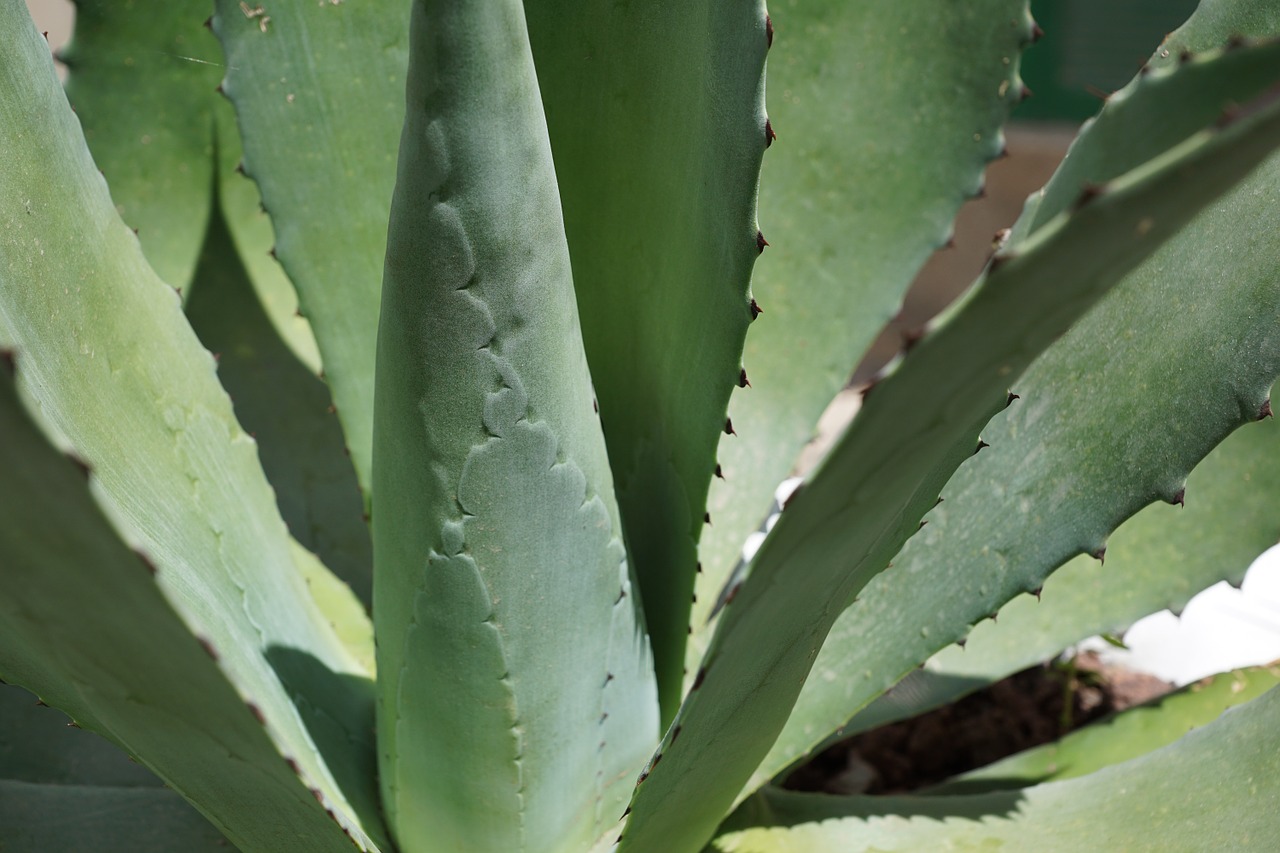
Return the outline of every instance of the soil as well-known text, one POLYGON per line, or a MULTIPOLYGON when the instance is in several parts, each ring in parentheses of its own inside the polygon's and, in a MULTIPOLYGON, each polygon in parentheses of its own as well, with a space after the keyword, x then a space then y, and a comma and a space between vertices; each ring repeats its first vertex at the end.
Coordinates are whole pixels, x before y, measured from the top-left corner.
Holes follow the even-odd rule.
POLYGON ((1102 665, 1095 654, 1085 653, 1074 658, 1073 664, 1051 663, 1025 670, 941 709, 855 736, 832 746, 792 773, 784 785, 787 789, 838 794, 901 794, 938 783, 956 775, 988 764, 1014 753, 1056 740, 1073 729, 1170 692, 1174 686, 1152 676, 1102 665))

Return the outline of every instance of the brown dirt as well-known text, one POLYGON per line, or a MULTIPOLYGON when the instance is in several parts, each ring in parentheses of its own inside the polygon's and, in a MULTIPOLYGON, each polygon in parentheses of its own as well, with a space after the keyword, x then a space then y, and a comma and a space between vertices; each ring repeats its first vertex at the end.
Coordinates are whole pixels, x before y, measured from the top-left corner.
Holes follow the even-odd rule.
POLYGON ((790 775, 785 788, 839 794, 901 794, 925 787, 1023 750, 1055 740, 1075 728, 1169 692, 1174 686, 1148 675, 1102 665, 1091 652, 1075 657, 1075 666, 1048 664, 1025 670, 953 704, 914 718, 861 734, 833 746, 790 775))

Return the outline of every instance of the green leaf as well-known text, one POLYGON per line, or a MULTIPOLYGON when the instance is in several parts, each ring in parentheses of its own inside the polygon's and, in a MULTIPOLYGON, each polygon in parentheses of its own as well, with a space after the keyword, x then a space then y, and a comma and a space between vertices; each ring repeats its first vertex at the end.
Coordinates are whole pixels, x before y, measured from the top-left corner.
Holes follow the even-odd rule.
POLYGON ((1197 132, 1233 105, 1251 101, 1275 83, 1275 53, 1265 50, 1238 50, 1245 42, 1233 43, 1220 52, 1224 37, 1202 47, 1197 55, 1182 47, 1176 58, 1168 45, 1162 46, 1140 74, 1124 88, 1109 97, 1099 115, 1086 123, 1055 174, 1040 192, 1032 195, 1022 216, 1013 228, 1012 241, 1023 239, 1075 204, 1083 186, 1104 183, 1138 166, 1197 132), (1167 73, 1181 66, 1179 74, 1167 73))
POLYGON ((214 183, 214 90, 221 76, 222 57, 216 42, 200 24, 209 13, 205 0, 179 0, 143 7, 104 0, 76 0, 75 36, 59 56, 68 64, 67 94, 83 126, 85 137, 110 186, 121 217, 137 231, 149 261, 161 278, 184 291, 191 284, 210 214, 210 191, 214 183))
POLYGON ((18 389, 47 436, 91 465, 94 509, 83 481, 68 495, 46 482, 47 455, 9 397, 6 439, 3 545, 5 640, 0 646, 5 672, 78 718, 94 719, 176 789, 200 804, 235 839, 246 839, 276 810, 297 829, 324 812, 292 801, 310 796, 275 751, 294 759, 303 778, 357 837, 380 834, 373 781, 372 694, 366 675, 311 603, 251 441, 237 426, 211 360, 187 325, 175 293, 150 270, 131 231, 118 217, 55 77, 47 45, 20 7, 0 5, 0 38, 7 60, 0 72, 0 147, 7 157, 0 181, 0 347, 17 349, 22 366, 18 389), (176 710, 211 734, 188 749, 177 725, 158 723, 176 710), (249 810, 240 802, 265 783, 237 777, 261 773, 287 786, 249 810), (255 737, 231 749, 212 736, 238 715, 255 737), (144 551, 158 569, 158 582, 139 574, 138 559, 111 536, 102 513, 130 546, 144 551), (201 647, 187 632, 199 633, 219 655, 219 668, 235 689, 205 661, 200 678, 201 647), (69 536, 79 522, 91 525, 104 555, 69 536), (235 692, 260 709, 270 741, 263 737, 235 692), (80 517, 68 519, 58 507, 76 498, 80 517), (266 752, 275 771, 254 764, 266 752), (190 691, 172 691, 174 683, 192 684, 190 691), (169 606, 190 626, 182 629, 169 606))
MULTIPOLYGON (((1041 596, 1019 595, 1000 610, 999 619, 981 622, 969 633, 964 646, 948 646, 853 718, 844 728, 845 736, 922 713, 1053 656, 1088 635, 1121 632, 1141 617, 1165 608, 1179 611, 1195 593, 1225 579, 1238 584, 1257 555, 1280 539, 1280 521, 1276 513, 1276 494, 1267 486, 1280 480, 1279 426, 1271 420, 1233 432, 1188 476, 1186 505, 1154 503, 1123 524, 1109 540, 1105 564, 1085 555, 1066 563, 1045 581, 1041 596)), ((1079 378, 1086 387, 1098 387, 1094 375, 1079 378)))
MULTIPOLYGON (((866 583, 883 569, 933 505, 948 477, 975 451, 981 426, 1007 403, 1005 390, 1054 339, 1200 209, 1250 172, 1280 141, 1280 107, 1268 104, 1252 116, 1208 129, 1160 158, 1112 183, 1019 247, 1017 254, 998 254, 982 283, 939 330, 918 344, 893 374, 877 386, 840 442, 789 505, 756 556, 743 584, 732 586, 706 661, 663 747, 683 731, 682 740, 657 756, 664 759, 638 789, 622 849, 652 849, 658 838, 703 841, 782 728, 828 629, 866 583)), ((1253 389, 1245 389, 1244 399, 1234 400, 1236 418, 1257 401, 1253 389)))
POLYGON ((594 412, 542 104, 519 1, 498 3, 414 2, 407 116, 390 229, 379 343, 376 427, 375 615, 379 646, 379 746, 383 799, 397 839, 404 850, 584 850, 612 828, 625 807, 631 784, 657 739, 657 690, 627 564, 600 421, 594 412))
MULTIPOLYGON (((0 599, 0 675, 35 692, 50 704, 68 711, 78 724, 107 736, 193 802, 242 849, 268 851, 350 850, 351 843, 306 786, 323 783, 315 774, 316 761, 305 755, 289 766, 219 667, 236 663, 221 654, 217 663, 172 609, 160 584, 148 572, 145 560, 121 541, 95 500, 82 470, 49 445, 20 405, 9 369, 0 368, 0 428, 7 439, 0 444, 0 508, 5 522, 0 528, 0 579, 6 592, 0 599)), ((12 787, 0 797, 0 809, 14 808, 22 821, 0 820, 6 849, 41 825, 22 826, 48 807, 52 822, 65 803, 39 785, 21 789, 12 787)), ((171 800, 142 798, 172 812, 171 800)), ((44 773, 58 772, 45 762, 44 773)), ((42 849, 69 849, 56 844, 42 849)))
POLYGON ((232 107, 214 91, 224 69, 221 48, 203 23, 210 9, 200 0, 141 5, 80 0, 74 39, 66 53, 70 73, 67 88, 97 163, 107 177, 117 209, 137 231, 150 265, 188 298, 188 316, 205 346, 227 357, 220 365, 220 377, 233 397, 238 419, 255 436, 284 517, 295 535, 370 602, 371 561, 369 539, 351 463, 344 458, 341 428, 331 411, 328 388, 316 376, 320 364, 308 323, 296 313, 297 301, 291 284, 269 253, 275 238, 253 183, 235 171, 241 152, 232 107), (193 295, 193 284, 209 291, 193 295))
POLYGON ((221 206, 215 198, 215 206, 185 311, 202 344, 218 356, 218 378, 232 397, 237 419, 256 439, 263 469, 272 485, 280 511, 294 537, 308 549, 322 556, 326 566, 351 588, 366 607, 372 600, 372 553, 369 532, 363 518, 363 507, 340 427, 330 412, 330 391, 281 338, 234 247, 221 206))
POLYGON ((0 684, 0 848, 9 853, 84 850, 159 853, 176 850, 226 850, 227 841, 203 816, 162 784, 157 777, 103 738, 73 725, 63 713, 39 703, 35 696, 15 686, 0 684))
POLYGON ((970 796, 837 798, 767 789, 751 800, 725 826, 712 848, 723 853, 746 853, 890 851, 1011 849, 1063 853, 1070 851, 1125 850, 1200 851, 1206 850, 1271 851, 1274 847, 1280 798, 1280 690, 1273 689, 1260 698, 1234 709, 1171 745, 1134 760, 1079 778, 1013 791, 970 796))
POLYGON ((770 37, 762 0, 709 4, 670 0, 637 4, 540 0, 526 4, 532 45, 545 102, 585 340, 631 555, 654 649, 664 722, 679 705, 699 540, 720 437, 734 428, 725 420, 729 397, 740 378, 743 339, 753 315, 748 289, 752 265, 760 252, 754 198, 766 139, 762 69, 770 37))
POLYGON ((1004 150, 1000 127, 1022 90, 1017 58, 1034 31, 1023 0, 984 0, 980 3, 810 0, 773 9, 777 34, 768 69, 770 120, 779 137, 765 158, 761 178, 760 219, 772 246, 759 261, 751 287, 765 312, 747 337, 743 360, 752 388, 734 396, 729 412, 740 437, 723 442, 719 456, 726 481, 712 484, 709 510, 716 524, 704 532, 688 668, 694 672, 710 635, 709 615, 741 552, 744 539, 761 524, 775 486, 787 476, 802 446, 813 437, 817 419, 894 312, 912 279, 931 253, 948 241, 957 209, 982 188, 984 166, 1004 150))
POLYGON ((0 779, 0 848, 9 853, 47 853, 51 851, 92 851, 96 853, 171 853, 178 850, 188 853, 226 853, 227 841, 201 814, 171 791, 159 788, 123 788, 35 784, 0 779))
POLYGON ((338 3, 309 0, 276 0, 265 4, 218 0, 211 26, 225 49, 227 69, 222 88, 234 104, 244 145, 244 171, 257 182, 277 232, 276 254, 297 289, 301 310, 311 322, 359 482, 367 491, 370 475, 375 351, 388 210, 395 177, 396 144, 403 121, 407 39, 403 4, 386 0, 338 3))
POLYGON ((149 262, 162 278, 188 295, 211 216, 216 156, 221 162, 217 178, 234 237, 269 316, 283 339, 313 372, 319 370, 319 357, 306 320, 296 314, 296 296, 278 264, 268 254, 275 238, 253 183, 235 172, 241 148, 230 105, 214 92, 226 67, 218 44, 204 24, 210 10, 206 0, 177 0, 160 4, 125 4, 91 0, 78 0, 74 38, 61 55, 68 65, 67 90, 97 163, 106 176, 122 218, 137 230, 149 262))
POLYGON ((36 696, 14 685, 0 685, 0 779, 28 782, 42 785, 71 784, 110 787, 155 787, 163 784, 154 774, 130 760, 127 755, 102 737, 70 725, 66 715, 41 703, 36 696))
POLYGON ((1112 765, 1138 757, 1175 741, 1190 731, 1213 721, 1226 710, 1257 698, 1280 682, 1280 666, 1243 669, 1211 677, 1172 694, 1133 708, 1073 732, 1056 742, 1022 752, 927 790, 929 795, 978 794, 1080 777, 1112 765))
MULTIPOLYGON (((1280 179, 1280 160, 1274 158, 1236 190, 1201 214, 1186 230, 1126 277, 1125 282, 1011 387, 1021 398, 983 431, 991 448, 960 471, 943 492, 946 501, 929 515, 929 526, 894 558, 897 574, 870 585, 858 605, 839 619, 785 730, 752 782, 757 786, 808 752, 892 684, 1017 595, 1038 589, 1052 571, 1074 555, 1098 553, 1119 523, 1153 500, 1176 501, 1190 470, 1234 428, 1257 417, 1280 366, 1280 343, 1273 320, 1280 310, 1280 282, 1265 225, 1276 218, 1269 202, 1280 179)), ((1193 84, 1184 97, 1233 101, 1230 89, 1207 88, 1200 64, 1220 68, 1228 82, 1257 55, 1267 57, 1273 78, 1280 67, 1280 42, 1149 73, 1116 110, 1141 109, 1141 93, 1177 86, 1184 73, 1193 84)))

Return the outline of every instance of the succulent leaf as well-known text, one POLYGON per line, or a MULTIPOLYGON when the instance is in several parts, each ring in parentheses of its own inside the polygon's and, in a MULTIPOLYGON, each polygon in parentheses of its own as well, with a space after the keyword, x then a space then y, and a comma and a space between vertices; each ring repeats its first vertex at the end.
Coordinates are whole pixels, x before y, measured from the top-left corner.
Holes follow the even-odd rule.
POLYGON ((902 851, 953 849, 1033 849, 1047 853, 1119 849, 1267 851, 1274 845, 1274 804, 1280 795, 1280 728, 1274 724, 1280 713, 1280 690, 1272 689, 1260 698, 1234 709, 1165 748, 1082 777, 1023 789, 965 796, 840 798, 765 789, 726 824, 711 849, 727 853, 902 851))
POLYGON ((520 3, 420 2, 413 3, 407 117, 390 227, 379 342, 375 458, 377 492, 375 618, 379 637, 379 745, 384 802, 401 849, 560 850, 589 847, 613 827, 630 794, 630 784, 657 739, 657 694, 637 597, 633 595, 607 456, 582 343, 549 142, 520 3), (458 744, 467 744, 468 761, 458 761, 458 744))
POLYGON ((984 0, 970 3, 808 0, 774 10, 778 33, 768 69, 770 122, 780 135, 763 160, 760 204, 762 225, 773 246, 757 263, 751 290, 767 312, 750 330, 743 359, 752 389, 734 395, 729 411, 741 437, 722 442, 719 454, 726 480, 711 486, 710 511, 716 523, 703 534, 688 667, 692 674, 710 636, 709 616, 749 534, 761 524, 775 486, 786 477, 829 400, 847 383, 855 365, 897 308, 905 290, 929 255, 948 241, 956 210, 982 186, 984 166, 1003 152, 1002 122, 1022 94, 1017 56, 1034 34, 1023 0, 984 0))
POLYGON ((740 0, 712 5, 674 0, 637 4, 567 0, 526 2, 531 41, 544 96, 585 340, 628 542, 656 660, 664 722, 679 705, 699 539, 705 525, 707 491, 716 466, 716 448, 727 431, 726 407, 740 376, 743 339, 754 314, 748 288, 752 265, 766 244, 755 223, 755 197, 761 158, 767 144, 762 71, 771 35, 762 0, 740 0))
MULTIPOLYGON (((1275 493, 1268 485, 1280 481, 1280 454, 1276 453, 1280 429, 1271 419, 1233 432, 1190 473, 1185 506, 1156 501, 1125 522, 1108 540, 1105 564, 1086 554, 1072 559, 1045 580, 1040 596, 1019 595, 999 610, 999 618, 975 624, 963 647, 952 645, 942 650, 854 717, 842 732, 846 736, 938 707, 1020 670, 1050 658, 1087 636, 1122 632, 1137 619, 1165 608, 1179 611, 1195 593, 1223 580, 1238 585, 1253 558, 1280 539, 1275 493)), ((858 642, 849 635, 847 646, 851 648, 858 642)), ((871 604, 871 588, 862 600, 871 604)))
POLYGON ((20 687, 0 684, 0 779, 47 785, 85 785, 103 787, 155 787, 164 785, 159 778, 142 766, 129 760, 128 756, 108 741, 92 732, 69 725, 69 718, 20 687))
MULTIPOLYGON (((7 595, 0 604, 0 677, 31 689, 51 705, 66 710, 79 725, 108 737, 198 806, 228 838, 245 850, 351 850, 352 843, 306 787, 318 783, 314 759, 298 759, 291 768, 220 667, 232 650, 196 638, 173 609, 142 556, 123 543, 96 502, 82 470, 49 444, 20 404, 11 375, 0 370, 0 462, 5 475, 0 494, 0 547, 7 556, 0 569, 7 595)), ((57 815, 78 805, 48 788, 46 775, 37 783, 1 782, 0 814, 14 808, 1 823, 0 842, 9 845, 51 843, 27 849, 68 849, 57 815)), ((184 819, 188 811, 153 789, 137 795, 103 795, 127 814, 135 807, 184 819)), ((99 815, 105 826, 81 815, 71 824, 108 831, 110 814, 99 815)), ((128 781, 99 764, 89 777, 117 783, 128 781)), ((7 750, 6 768, 28 777, 22 758, 7 750)), ((82 795, 81 805, 95 801, 92 785, 82 795)), ((39 754, 42 774, 56 772, 39 754)), ((139 790, 116 785, 106 790, 139 790)))
POLYGON ((47 853, 51 851, 91 850, 95 853, 171 853, 177 849, 189 853, 226 853, 226 839, 195 809, 171 791, 160 788, 125 788, 72 785, 43 785, 0 778, 0 844, 7 853, 47 853))
POLYGON ((638 789, 622 849, 650 849, 659 838, 707 840, 724 808, 727 789, 745 783, 783 725, 831 624, 916 530, 955 468, 983 446, 977 434, 989 418, 1008 404, 1007 389, 1030 363, 1115 284, 1191 218, 1264 160, 1280 139, 1280 106, 1268 103, 1252 115, 1205 130, 1159 158, 1113 182, 1107 189, 1026 241, 1017 256, 996 256, 979 286, 935 333, 918 343, 893 374, 878 384, 848 431, 784 511, 740 584, 731 585, 727 603, 696 684, 676 720, 683 739, 658 754, 665 759, 638 789))
POLYGON ((330 410, 329 390, 317 376, 320 361, 308 322, 297 313, 297 294, 270 252, 275 238, 253 183, 236 172, 241 147, 231 107, 215 90, 224 70, 221 48, 202 22, 209 10, 202 0, 181 0, 156 6, 79 0, 73 41, 63 54, 69 65, 67 90, 98 166, 103 170, 122 218, 136 230, 150 265, 188 301, 188 316, 205 346, 223 356, 218 375, 233 398, 238 419, 254 435, 282 511, 294 534, 370 602, 371 547, 350 462, 343 457, 341 428, 330 410), (192 287, 202 281, 209 292, 194 296, 192 287))
MULTIPOLYGON (((946 501, 931 514, 928 531, 907 543, 894 565, 917 582, 907 585, 888 577, 871 585, 834 627, 785 731, 757 772, 753 785, 761 784, 816 745, 897 680, 1019 594, 1041 587, 1049 573, 1075 555, 1096 553, 1118 525, 1149 502, 1174 499, 1193 467, 1232 430, 1254 420, 1280 367, 1280 343, 1273 318, 1280 312, 1280 282, 1273 248, 1242 224, 1274 220, 1271 202, 1280 178, 1280 161, 1274 157, 1233 192, 1202 213, 1185 235, 1160 249, 1012 386, 1020 397, 982 433, 993 448, 961 469, 943 492, 946 501), (928 634, 900 636, 888 630, 906 620, 929 626, 928 634), (1203 320, 1187 323, 1188 310, 1203 320)), ((1272 74, 1280 65, 1280 43, 1251 48, 1271 57, 1272 74)))
POLYGON ((238 842, 250 842, 274 807, 301 827, 319 818, 318 840, 327 837, 325 810, 297 804, 310 798, 299 772, 356 837, 379 834, 368 731, 373 701, 366 677, 309 599, 251 440, 239 429, 207 355, 187 325, 175 293, 147 266, 133 232, 119 219, 59 85, 44 41, 20 6, 0 6, 0 41, 6 45, 6 62, 0 72, 0 150, 7 152, 0 187, 0 345, 18 351, 18 385, 5 373, 5 477, 4 548, 6 638, 0 645, 5 674, 76 716, 90 718, 209 814, 238 842), (51 441, 83 460, 76 492, 63 472, 58 489, 45 480, 54 454, 18 407, 19 392, 51 441), (281 764, 276 749, 294 759, 299 768, 244 780, 281 764), (202 635, 220 658, 215 669, 189 631, 202 635), (129 546, 145 552, 159 573, 153 581, 129 546), (245 790, 261 790, 261 809, 244 809, 245 790), (95 533, 89 544, 67 536, 81 524, 95 533), (245 743, 229 748, 218 741, 223 726, 245 743), (200 761, 178 746, 185 736, 201 747, 200 761), (236 694, 259 709, 266 737, 236 694), (191 691, 171 691, 172 684, 191 681, 191 691), (73 503, 77 514, 64 517, 62 503, 73 503), (272 759, 237 763, 239 754, 272 759), (181 721, 158 727, 157 716, 181 721))
MULTIPOLYGON (((278 333, 261 290, 255 289, 229 229, 220 193, 215 194, 211 219, 184 311, 203 345, 217 356, 217 377, 232 398, 237 419, 257 442, 260 459, 290 533, 308 550, 323 558, 323 564, 349 587, 366 609, 372 601, 372 549, 359 492, 338 421, 332 416, 329 389, 295 354, 278 333)), ((352 618, 371 630, 367 616, 353 613, 352 618)), ((314 593, 327 582, 319 577, 311 587, 314 593)), ((251 189, 246 180, 233 176, 251 189)))
POLYGON ((396 144, 404 117, 403 91, 408 49, 403 4, 384 0, 340 3, 309 0, 275 0, 267 5, 218 0, 211 24, 226 53, 226 75, 221 87, 234 105, 244 145, 244 170, 256 181, 276 231, 275 254, 297 288, 300 310, 311 322, 355 470, 368 499, 371 466, 374 371, 382 263, 386 243, 387 213, 395 177, 396 144))
POLYGON ((13 685, 0 685, 0 846, 7 852, 33 853, 79 850, 162 853, 179 849, 184 851, 225 850, 226 840, 209 821, 172 791, 164 790, 162 781, 106 740, 71 723, 65 715, 37 700, 35 696, 13 685))

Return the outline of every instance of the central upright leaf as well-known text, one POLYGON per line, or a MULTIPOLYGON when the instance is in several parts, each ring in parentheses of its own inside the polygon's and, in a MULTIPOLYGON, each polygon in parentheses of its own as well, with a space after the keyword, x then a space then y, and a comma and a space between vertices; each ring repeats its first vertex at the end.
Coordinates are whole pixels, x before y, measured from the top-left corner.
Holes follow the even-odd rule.
POLYGON ((378 349, 373 475, 380 500, 375 519, 375 615, 379 646, 379 742, 384 805, 401 849, 562 850, 590 846, 613 827, 624 808, 634 779, 657 740, 657 700, 651 661, 629 575, 610 471, 585 359, 549 142, 520 1, 417 0, 413 7, 406 119, 390 225, 378 349))

